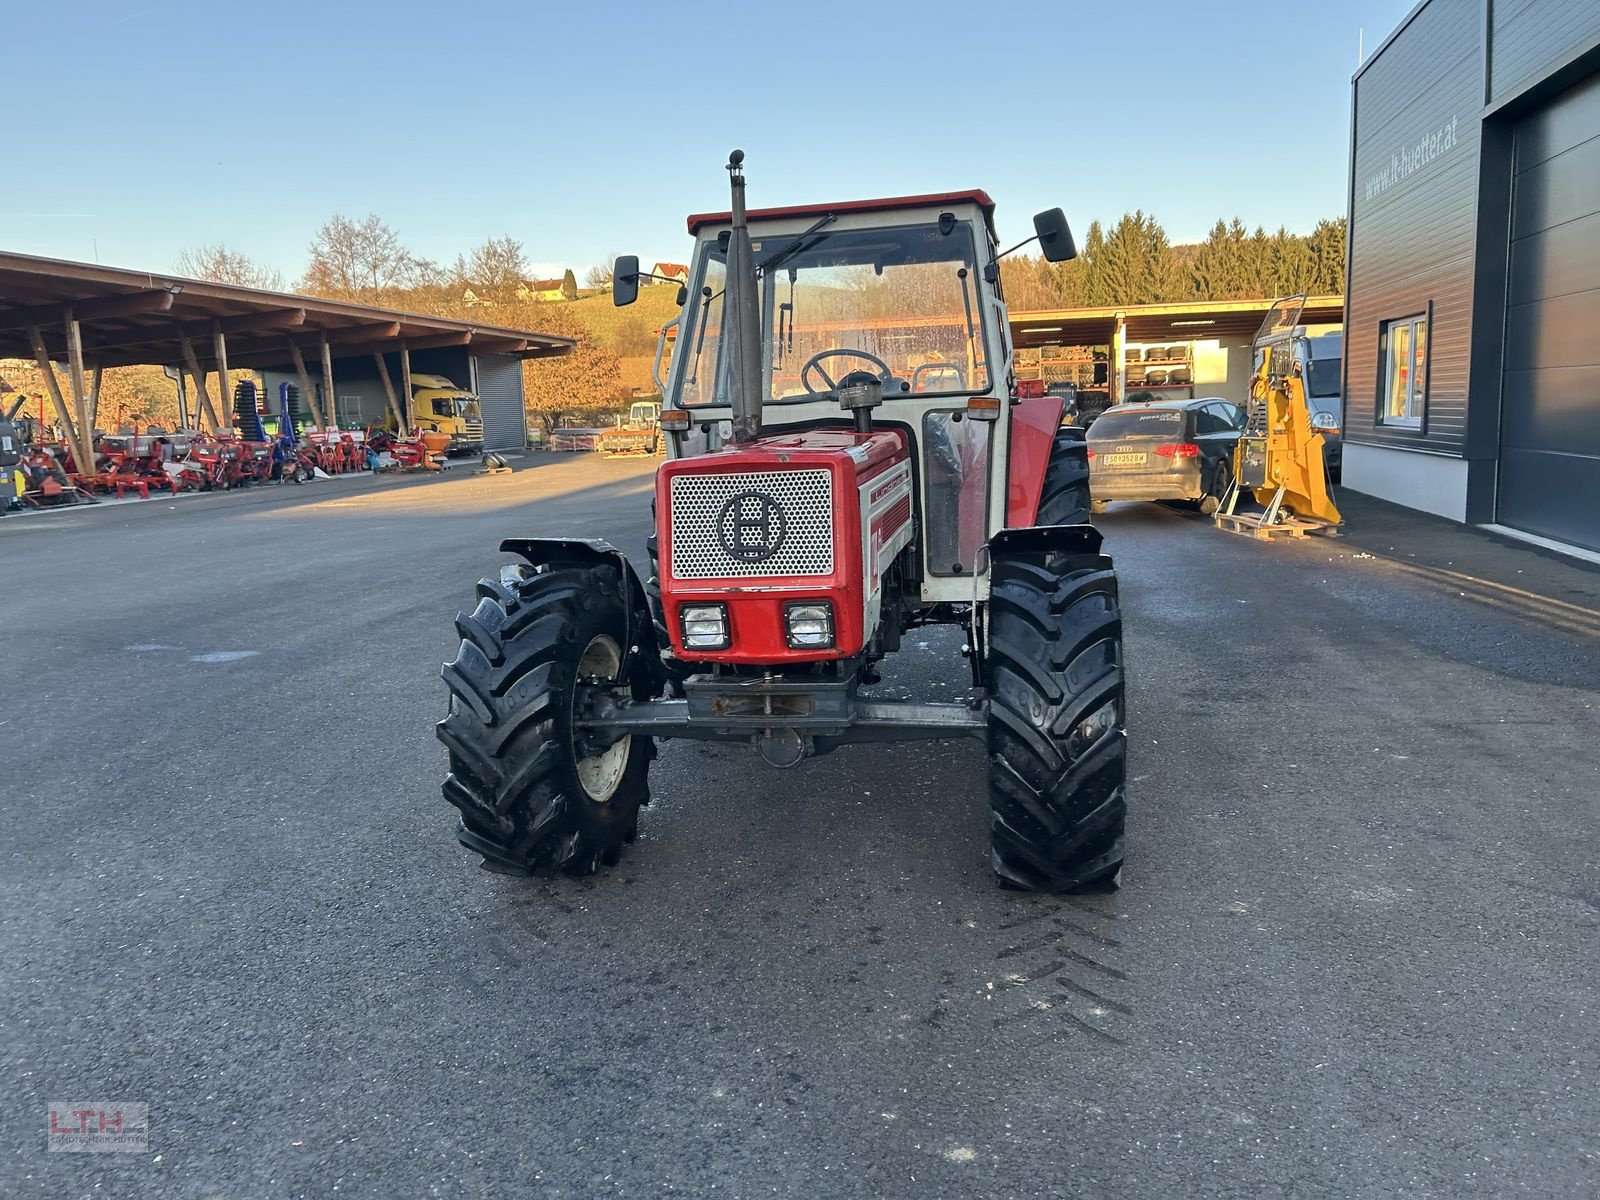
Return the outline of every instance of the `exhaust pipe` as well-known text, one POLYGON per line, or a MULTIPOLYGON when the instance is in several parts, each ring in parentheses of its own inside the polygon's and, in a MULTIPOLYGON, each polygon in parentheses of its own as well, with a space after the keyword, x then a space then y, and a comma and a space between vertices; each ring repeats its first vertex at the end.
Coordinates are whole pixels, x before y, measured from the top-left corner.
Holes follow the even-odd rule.
POLYGON ((742 171, 744 151, 736 149, 731 152, 727 166, 730 175, 731 197, 731 232, 727 254, 727 276, 724 314, 730 328, 731 337, 728 343, 732 397, 732 441, 747 444, 760 436, 762 427, 762 368, 758 286, 753 251, 746 221, 745 180, 742 171))

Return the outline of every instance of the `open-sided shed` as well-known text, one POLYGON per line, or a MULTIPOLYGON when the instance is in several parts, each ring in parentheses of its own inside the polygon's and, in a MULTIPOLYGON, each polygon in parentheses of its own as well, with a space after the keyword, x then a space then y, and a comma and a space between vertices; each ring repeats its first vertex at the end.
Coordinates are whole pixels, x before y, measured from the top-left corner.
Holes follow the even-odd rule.
MULTIPOLYGON (((1226 348, 1247 348, 1273 304, 1273 299, 1254 299, 1109 306, 1048 311, 1010 312, 1009 321, 1015 346, 1022 349, 1049 346, 1107 347, 1110 371, 1107 383, 1113 403, 1121 400, 1127 392, 1127 346, 1131 343, 1157 343, 1217 340, 1226 348)), ((1307 326, 1337 324, 1343 321, 1343 298, 1335 296, 1308 297, 1301 320, 1307 326)))
POLYGON ((174 367, 190 378, 200 420, 207 429, 229 426, 230 370, 277 371, 298 379, 304 400, 317 424, 332 424, 335 413, 322 411, 317 397, 336 397, 336 375, 352 371, 378 380, 399 428, 409 427, 411 352, 454 348, 473 360, 475 375, 493 375, 498 384, 484 404, 514 405, 521 427, 521 374, 501 366, 516 360, 569 353, 574 343, 560 336, 147 272, 0 252, 0 357, 33 358, 42 368, 60 424, 82 461, 93 462, 95 375, 104 368, 144 364, 174 367), (67 364, 69 390, 57 388, 52 362, 67 364), (214 401, 206 382, 213 375, 219 387, 214 401))

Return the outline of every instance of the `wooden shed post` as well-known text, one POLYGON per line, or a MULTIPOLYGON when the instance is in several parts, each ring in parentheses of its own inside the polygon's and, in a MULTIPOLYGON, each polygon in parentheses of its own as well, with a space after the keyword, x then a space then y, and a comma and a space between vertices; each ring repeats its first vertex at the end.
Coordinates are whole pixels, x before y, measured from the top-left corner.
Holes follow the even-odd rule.
POLYGON ((1125 364, 1126 344, 1126 317, 1123 312, 1115 313, 1111 350, 1110 396, 1109 400, 1112 405, 1123 403, 1126 393, 1126 368, 1125 364))
POLYGON ((400 344, 401 377, 401 393, 403 400, 403 410, 408 423, 404 433, 408 435, 416 428, 416 415, 414 411, 414 397, 409 349, 406 341, 402 340, 400 344))
POLYGON ((67 341, 69 376, 72 393, 72 408, 78 423, 79 446, 81 455, 74 451, 82 472, 94 473, 95 467, 93 419, 90 410, 80 325, 68 307, 64 313, 67 341))
POLYGON ((213 319, 212 326, 214 350, 219 378, 219 389, 220 393, 219 414, 227 413, 226 423, 222 428, 231 428, 236 424, 227 358, 226 337, 222 329, 220 319, 213 319))
POLYGON ((288 344, 302 396, 308 406, 314 422, 319 427, 326 426, 322 414, 322 408, 318 401, 303 355, 298 345, 290 338, 288 344))
POLYGON ((209 426, 210 432, 218 432, 221 427, 217 414, 212 405, 207 388, 205 372, 200 368, 192 343, 186 334, 180 333, 180 346, 190 375, 194 382, 199 415, 203 426, 209 426))
POLYGON ((29 324, 27 331, 39 369, 45 380, 64 438, 72 450, 75 460, 79 453, 78 436, 74 421, 60 389, 59 382, 39 328, 29 324))
POLYGON ((321 335, 321 369, 328 427, 333 428, 338 426, 337 400, 335 395, 331 353, 327 336, 325 332, 321 335))
MULTIPOLYGON (((91 425, 98 425, 100 396, 104 367, 97 362, 93 368, 90 389, 90 399, 89 412, 91 425)), ((135 433, 139 432, 135 428, 135 433)))
POLYGON ((401 411, 386 365, 382 351, 374 351, 373 356, 378 374, 386 395, 389 407, 395 418, 397 434, 402 437, 406 436, 405 418, 401 411))

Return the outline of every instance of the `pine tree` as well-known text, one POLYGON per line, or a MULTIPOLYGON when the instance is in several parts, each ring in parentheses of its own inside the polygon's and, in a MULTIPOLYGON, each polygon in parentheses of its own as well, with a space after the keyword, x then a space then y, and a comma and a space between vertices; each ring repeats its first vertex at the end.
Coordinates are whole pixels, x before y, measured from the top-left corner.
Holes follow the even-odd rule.
POLYGON ((1242 224, 1236 220, 1230 228, 1230 234, 1236 229, 1239 237, 1241 298, 1274 296, 1271 250, 1271 242, 1263 227, 1259 226, 1246 237, 1242 224))
POLYGON ((1100 305, 1149 303, 1182 298, 1189 287, 1182 265, 1174 254, 1164 230, 1154 217, 1138 210, 1123 216, 1109 234, 1105 235, 1103 245, 1092 261, 1089 272, 1090 303, 1100 305))
POLYGON ((1244 294, 1243 227, 1236 218, 1231 226, 1219 218, 1197 251, 1192 274, 1194 293, 1198 299, 1214 301, 1241 298, 1244 294))
POLYGON ((1269 258, 1271 273, 1271 296, 1278 297, 1314 291, 1316 269, 1316 260, 1307 243, 1307 239, 1289 233, 1286 228, 1281 227, 1269 240, 1269 258))
POLYGON ((1309 250, 1314 260, 1313 290, 1318 295, 1342 295, 1344 290, 1347 229, 1347 221, 1344 215, 1330 220, 1326 219, 1319 222, 1307 240, 1309 250))

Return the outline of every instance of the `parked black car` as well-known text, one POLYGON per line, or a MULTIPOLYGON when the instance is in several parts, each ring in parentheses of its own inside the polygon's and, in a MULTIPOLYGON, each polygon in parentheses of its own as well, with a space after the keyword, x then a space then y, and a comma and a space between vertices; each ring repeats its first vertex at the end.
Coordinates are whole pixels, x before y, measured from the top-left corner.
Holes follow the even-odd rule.
POLYGON ((1243 410, 1229 401, 1213 397, 1178 401, 1116 405, 1099 415, 1087 430, 1091 475, 1091 494, 1098 507, 1111 500, 1165 501, 1180 500, 1195 503, 1203 513, 1215 513, 1231 484, 1233 455, 1246 417, 1243 410))

